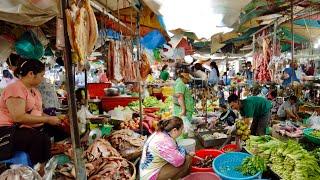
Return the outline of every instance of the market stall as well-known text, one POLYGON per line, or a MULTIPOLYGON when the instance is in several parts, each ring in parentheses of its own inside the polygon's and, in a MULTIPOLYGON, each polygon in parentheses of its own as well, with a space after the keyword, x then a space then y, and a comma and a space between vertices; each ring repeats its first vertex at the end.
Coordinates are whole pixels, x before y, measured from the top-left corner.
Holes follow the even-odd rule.
MULTIPOLYGON (((6 43, 0 46, 0 59, 5 60, 12 53, 46 61, 46 78, 51 86, 46 86, 46 94, 50 100, 46 103, 55 107, 45 108, 48 115, 57 116, 61 122, 58 128, 69 136, 59 141, 51 137, 50 159, 46 160, 43 172, 28 160, 28 154, 23 152, 12 158, 0 160, 0 179, 28 175, 28 179, 41 179, 40 174, 45 179, 146 179, 149 173, 162 175, 161 168, 171 164, 178 167, 167 169, 168 174, 177 169, 183 174, 184 179, 263 179, 320 179, 319 147, 320 135, 320 112, 319 59, 317 50, 312 50, 313 34, 300 32, 301 25, 307 31, 318 32, 318 26, 310 21, 319 18, 318 1, 289 2, 278 0, 272 4, 268 1, 241 1, 244 7, 239 5, 234 9, 239 9, 239 21, 232 32, 217 34, 211 37, 212 42, 197 37, 195 33, 182 29, 173 30, 174 35, 170 40, 160 16, 163 9, 157 9, 155 1, 137 1, 125 0, 113 1, 93 0, 75 1, 61 0, 62 16, 54 9, 59 7, 56 3, 43 4, 31 1, 31 4, 22 4, 30 9, 36 5, 35 11, 24 24, 19 19, 19 12, 7 22, 0 22, 0 40, 6 43), (48 5, 54 7, 46 16, 36 19, 39 9, 46 11, 48 5), (30 43, 38 52, 28 53, 22 43, 30 43), (209 83, 210 72, 216 72, 217 82, 209 83), (159 162, 164 163, 157 171, 147 170, 149 166, 156 166, 159 162), (37 28, 23 26, 36 21, 37 28), (10 164, 22 164, 26 166, 9 168, 10 164), (48 92, 53 88, 58 89, 54 96, 48 92), (58 106, 53 100, 57 94, 58 106), (219 53, 212 55, 211 50, 219 53)), ((219 16, 226 12, 220 9, 223 3, 215 2, 219 16)), ((0 19, 6 20, 7 13, 0 13, 0 19)), ((8 70, 11 63, 1 67, 8 70)), ((222 20, 228 25, 235 24, 222 20)))

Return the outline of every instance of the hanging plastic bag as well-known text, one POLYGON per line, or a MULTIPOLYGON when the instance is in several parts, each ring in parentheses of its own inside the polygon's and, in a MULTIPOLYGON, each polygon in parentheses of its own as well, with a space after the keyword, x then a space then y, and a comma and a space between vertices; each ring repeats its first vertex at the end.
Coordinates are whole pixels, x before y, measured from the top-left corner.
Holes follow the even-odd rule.
POLYGON ((13 38, 7 35, 1 35, 0 38, 0 61, 7 61, 5 60, 9 57, 13 50, 14 40, 13 38))
POLYGON ((55 172, 56 168, 58 164, 58 159, 56 157, 58 156, 56 156, 52 157, 46 164, 45 169, 45 175, 43 176, 43 180, 52 180, 53 178, 53 176, 55 172))
POLYGON ((141 39, 141 44, 145 47, 149 49, 154 49, 161 46, 166 43, 166 41, 163 35, 158 30, 154 30, 150 32, 141 39))
POLYGON ((44 33, 40 27, 35 27, 30 30, 35 34, 35 35, 39 41, 43 46, 47 46, 49 43, 49 41, 46 37, 44 33))
POLYGON ((44 48, 40 41, 38 40, 36 36, 32 31, 29 30, 25 32, 15 44, 16 53, 26 58, 31 59, 35 59, 39 60, 44 54, 44 48))
POLYGON ((57 17, 56 20, 56 45, 57 49, 62 50, 63 50, 64 46, 65 48, 65 43, 64 32, 63 21, 62 19, 57 17))
POLYGON ((317 116, 317 114, 315 111, 309 119, 310 121, 309 120, 312 129, 320 130, 320 116, 317 116))

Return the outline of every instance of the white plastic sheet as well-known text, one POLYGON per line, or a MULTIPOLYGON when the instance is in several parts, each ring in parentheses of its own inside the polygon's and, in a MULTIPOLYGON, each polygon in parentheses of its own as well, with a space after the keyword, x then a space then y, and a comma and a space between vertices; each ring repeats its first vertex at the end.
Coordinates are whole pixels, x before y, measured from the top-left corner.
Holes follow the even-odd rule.
POLYGON ((1 0, 0 3, 0 20, 1 20, 17 24, 24 25, 38 26, 45 23, 59 14, 59 10, 60 0, 1 0))

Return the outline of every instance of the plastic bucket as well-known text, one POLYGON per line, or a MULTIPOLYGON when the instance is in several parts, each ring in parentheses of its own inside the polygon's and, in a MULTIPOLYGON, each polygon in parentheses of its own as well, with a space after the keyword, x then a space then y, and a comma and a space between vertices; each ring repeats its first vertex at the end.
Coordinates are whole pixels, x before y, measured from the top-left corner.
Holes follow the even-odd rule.
POLYGON ((196 173, 192 173, 184 178, 182 179, 185 180, 221 180, 220 177, 215 174, 211 172, 198 172, 196 173))
POLYGON ((195 152, 196 141, 193 139, 180 139, 178 140, 177 141, 178 145, 181 146, 185 148, 187 152, 195 152))
MULTIPOLYGON (((198 151, 194 154, 197 156, 201 158, 205 158, 207 156, 213 156, 215 158, 223 153, 222 151, 213 149, 203 149, 198 151)), ((191 172, 213 172, 213 168, 211 167, 206 168, 202 168, 194 166, 193 166, 196 162, 200 161, 198 159, 194 158, 193 157, 192 162, 191 172)))

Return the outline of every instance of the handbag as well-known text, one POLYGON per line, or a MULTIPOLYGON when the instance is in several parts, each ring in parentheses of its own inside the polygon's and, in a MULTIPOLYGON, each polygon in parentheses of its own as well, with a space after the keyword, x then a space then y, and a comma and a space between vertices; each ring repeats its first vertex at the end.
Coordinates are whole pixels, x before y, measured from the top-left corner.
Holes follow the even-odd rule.
POLYGON ((13 135, 15 131, 16 127, 16 125, 12 125, 14 126, 2 127, 0 129, 0 160, 4 160, 8 159, 12 157, 14 153, 13 148, 13 135))

